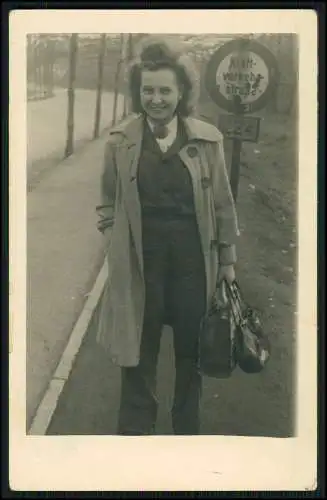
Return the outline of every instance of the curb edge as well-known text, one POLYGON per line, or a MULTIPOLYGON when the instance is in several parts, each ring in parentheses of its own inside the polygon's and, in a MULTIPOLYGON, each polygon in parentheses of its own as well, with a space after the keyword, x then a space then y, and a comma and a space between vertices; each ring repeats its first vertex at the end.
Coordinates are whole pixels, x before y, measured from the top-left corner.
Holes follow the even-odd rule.
POLYGON ((80 349, 83 340, 87 332, 92 318, 101 296, 106 281, 107 273, 107 258, 105 257, 103 264, 90 293, 69 337, 68 341, 54 373, 49 382, 46 390, 38 406, 30 427, 27 433, 29 435, 45 435, 57 406, 59 398, 71 373, 75 359, 80 349))

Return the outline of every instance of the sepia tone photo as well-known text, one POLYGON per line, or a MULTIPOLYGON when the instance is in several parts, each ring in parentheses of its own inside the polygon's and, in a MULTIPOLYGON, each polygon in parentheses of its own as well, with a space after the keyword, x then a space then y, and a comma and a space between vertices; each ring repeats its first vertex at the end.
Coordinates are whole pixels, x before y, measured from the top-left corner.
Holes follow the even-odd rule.
POLYGON ((304 205, 314 201, 315 158, 314 85, 311 70, 315 45, 311 45, 300 13, 279 18, 263 10, 258 24, 253 13, 243 10, 236 15, 222 11, 196 27, 196 12, 172 16, 168 34, 154 12, 145 12, 136 32, 133 14, 94 12, 89 19, 81 14, 75 24, 70 10, 65 21, 59 12, 44 12, 44 24, 31 15, 28 29, 17 15, 16 28, 21 30, 21 62, 15 57, 11 76, 23 69, 14 92, 16 107, 11 126, 15 127, 19 115, 24 117, 27 137, 12 147, 12 163, 26 165, 15 179, 14 195, 25 201, 20 228, 16 227, 13 238, 15 282, 26 273, 26 292, 16 284, 13 295, 18 299, 11 332, 12 447, 21 454, 12 461, 11 477, 30 489, 101 490, 160 489, 181 490, 282 490, 304 482, 307 489, 315 488, 315 329, 314 254, 315 210, 304 205), (17 345, 17 333, 26 327, 26 340, 17 345), (25 472, 18 461, 30 463, 25 472), (254 463, 262 472, 253 474, 254 463), (31 473, 38 463, 39 474, 31 473))
POLYGON ((200 434, 287 437, 294 436, 294 371, 296 338, 297 228, 296 222, 298 45, 296 34, 211 35, 83 34, 63 35, 31 34, 27 40, 27 208, 28 274, 27 425, 38 431, 33 420, 49 379, 62 380, 57 368, 77 317, 106 256, 110 274, 99 297, 46 430, 47 435, 102 434, 200 434), (272 348, 271 358, 261 373, 247 374, 237 367, 229 377, 198 375, 198 341, 201 319, 205 314, 216 271, 235 275, 245 300, 256 310, 272 348), (221 170, 216 204, 222 205, 213 222, 203 208, 207 224, 219 225, 220 237, 213 251, 219 254, 219 268, 210 262, 203 265, 206 241, 200 249, 199 218, 194 205, 206 202, 194 199, 191 176, 183 153, 195 158, 189 169, 199 168, 198 155, 214 144, 220 148, 212 160, 201 157, 205 168, 221 170), (241 142, 235 134, 235 123, 222 121, 233 118, 233 97, 240 97, 240 106, 255 106, 275 79, 276 84, 260 110, 242 114, 241 142), (135 169, 139 203, 134 200, 132 191, 118 191, 114 182, 126 182, 111 178, 113 170, 135 169), (139 281, 139 270, 132 247, 142 241, 144 291, 139 281), (166 147, 164 137, 153 141, 153 125, 172 127, 166 147), (140 141, 137 162, 125 155, 133 139, 140 141), (232 46, 209 73, 218 49, 232 46), (213 87, 218 84, 224 101, 216 103, 213 87), (270 57, 252 52, 250 43, 266 50, 270 57), (169 307, 174 318, 166 327, 164 316, 169 307), (140 203, 141 223, 133 221, 140 203), (249 121, 249 116, 259 121, 260 130, 249 121), (205 298, 205 278, 211 289, 205 298), (132 234, 142 226, 142 237, 132 234), (128 218, 127 229, 120 217, 128 218))

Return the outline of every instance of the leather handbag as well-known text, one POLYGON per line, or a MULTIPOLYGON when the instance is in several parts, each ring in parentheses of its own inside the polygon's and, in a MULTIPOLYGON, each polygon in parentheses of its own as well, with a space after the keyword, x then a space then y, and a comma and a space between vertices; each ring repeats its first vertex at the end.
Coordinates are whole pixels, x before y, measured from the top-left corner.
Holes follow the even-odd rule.
POLYGON ((271 352, 271 346, 268 338, 264 332, 258 314, 246 303, 236 280, 231 284, 224 280, 217 287, 208 312, 201 321, 199 337, 199 370, 202 375, 217 378, 227 378, 231 376, 237 365, 247 374, 258 373, 263 370, 270 358, 271 352))
POLYGON ((268 337, 264 332, 260 319, 256 311, 247 304, 242 295, 240 287, 236 280, 231 285, 226 282, 226 290, 230 307, 236 327, 236 353, 237 363, 244 372, 249 374, 262 372, 269 360, 271 355, 271 345, 268 337))
POLYGON ((236 328, 234 317, 231 310, 231 304, 227 296, 227 286, 225 281, 222 281, 217 287, 208 311, 201 321, 199 336, 199 370, 202 375, 217 378, 226 378, 230 377, 236 366, 237 361, 236 354, 237 345, 236 328))

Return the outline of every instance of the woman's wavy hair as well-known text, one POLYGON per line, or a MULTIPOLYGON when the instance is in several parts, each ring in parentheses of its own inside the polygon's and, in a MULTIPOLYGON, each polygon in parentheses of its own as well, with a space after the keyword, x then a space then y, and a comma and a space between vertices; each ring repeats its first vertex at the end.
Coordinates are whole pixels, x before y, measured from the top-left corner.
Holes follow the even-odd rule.
POLYGON ((189 116, 194 112, 199 93, 199 89, 198 76, 192 61, 182 50, 176 43, 157 37, 150 36, 140 42, 135 58, 130 65, 128 75, 128 86, 131 100, 132 112, 139 113, 143 111, 140 97, 141 75, 142 70, 149 70, 170 69, 175 72, 178 84, 182 87, 182 97, 177 106, 176 111, 182 116, 189 116))

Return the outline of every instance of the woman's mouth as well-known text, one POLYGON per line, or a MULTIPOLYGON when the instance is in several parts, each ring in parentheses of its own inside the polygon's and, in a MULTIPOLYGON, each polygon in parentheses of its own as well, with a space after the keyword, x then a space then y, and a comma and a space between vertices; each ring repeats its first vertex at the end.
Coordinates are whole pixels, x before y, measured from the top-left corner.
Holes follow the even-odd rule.
POLYGON ((159 107, 155 107, 151 106, 148 108, 152 111, 157 112, 164 111, 166 108, 166 106, 159 107))

